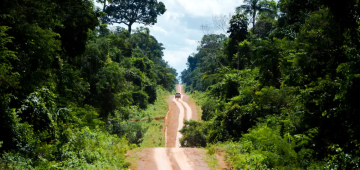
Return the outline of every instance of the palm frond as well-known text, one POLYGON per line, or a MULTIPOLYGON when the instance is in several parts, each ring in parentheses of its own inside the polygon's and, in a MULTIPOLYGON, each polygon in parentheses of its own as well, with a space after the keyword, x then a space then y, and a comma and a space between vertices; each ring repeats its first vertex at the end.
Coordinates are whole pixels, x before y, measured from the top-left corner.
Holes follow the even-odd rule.
POLYGON ((251 6, 247 5, 242 5, 238 7, 236 7, 236 13, 240 13, 240 12, 244 13, 248 13, 252 11, 251 8, 251 6))

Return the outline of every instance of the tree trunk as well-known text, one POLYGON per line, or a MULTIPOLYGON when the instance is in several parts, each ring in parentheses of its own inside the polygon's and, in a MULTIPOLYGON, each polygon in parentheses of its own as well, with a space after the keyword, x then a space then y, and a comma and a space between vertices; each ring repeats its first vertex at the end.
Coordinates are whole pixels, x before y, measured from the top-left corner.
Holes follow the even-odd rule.
POLYGON ((253 17, 253 27, 254 29, 255 22, 256 12, 257 12, 255 8, 254 10, 253 17))
POLYGON ((104 13, 105 11, 106 5, 106 1, 108 0, 104 0, 103 11, 104 13))
POLYGON ((128 32, 130 38, 131 35, 131 29, 132 23, 129 23, 128 28, 128 32))

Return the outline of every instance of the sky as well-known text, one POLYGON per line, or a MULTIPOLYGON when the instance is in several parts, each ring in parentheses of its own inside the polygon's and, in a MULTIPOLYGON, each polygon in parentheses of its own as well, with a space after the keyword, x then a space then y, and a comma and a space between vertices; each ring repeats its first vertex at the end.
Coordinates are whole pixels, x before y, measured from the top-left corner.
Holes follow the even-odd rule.
MULTIPOLYGON (((179 74, 186 68, 187 57, 193 53, 196 53, 198 42, 202 38, 204 34, 199 27, 203 24, 211 23, 213 16, 220 15, 228 15, 235 12, 235 7, 243 4, 243 0, 158 0, 165 4, 167 11, 162 15, 157 17, 157 23, 151 26, 147 26, 150 30, 150 34, 154 36, 158 41, 163 44, 165 48, 164 53, 164 60, 167 61, 170 66, 176 69, 179 74)), ((144 25, 134 24, 131 29, 144 25)), ((96 3, 96 6, 101 6, 100 4, 96 3)))

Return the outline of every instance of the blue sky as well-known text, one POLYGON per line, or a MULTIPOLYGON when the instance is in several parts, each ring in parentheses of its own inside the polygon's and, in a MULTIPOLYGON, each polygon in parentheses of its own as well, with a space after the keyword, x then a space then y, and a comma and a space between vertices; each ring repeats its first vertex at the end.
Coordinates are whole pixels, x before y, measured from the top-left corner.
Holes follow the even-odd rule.
MULTIPOLYGON (((235 12, 235 7, 240 5, 244 2, 241 0, 159 0, 165 4, 167 10, 164 15, 158 17, 158 21, 155 25, 147 26, 150 30, 150 34, 154 36, 159 42, 163 43, 165 48, 164 53, 164 58, 170 66, 176 69, 179 74, 186 68, 187 57, 196 52, 197 42, 201 39, 204 34, 199 27, 203 24, 211 23, 214 15, 228 15, 235 12)), ((134 24, 133 29, 143 25, 134 24)), ((97 7, 102 5, 96 3, 97 7)))

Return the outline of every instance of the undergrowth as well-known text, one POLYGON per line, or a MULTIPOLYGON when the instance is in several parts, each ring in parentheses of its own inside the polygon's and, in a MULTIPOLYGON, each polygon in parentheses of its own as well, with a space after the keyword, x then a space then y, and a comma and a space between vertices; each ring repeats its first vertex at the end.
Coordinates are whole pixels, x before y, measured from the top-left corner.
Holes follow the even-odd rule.
POLYGON ((164 136, 165 124, 164 119, 155 120, 152 118, 158 118, 162 117, 165 118, 168 110, 167 100, 170 94, 170 93, 158 87, 157 92, 158 99, 152 104, 148 105, 148 108, 144 112, 146 116, 138 121, 142 128, 147 129, 145 133, 144 133, 142 137, 142 141, 139 146, 129 151, 129 155, 127 156, 126 160, 131 163, 130 169, 136 169, 136 163, 140 159, 136 153, 140 151, 145 148, 161 147, 165 147, 165 134, 164 136))
POLYGON ((146 118, 156 118, 165 117, 168 110, 168 106, 167 101, 170 94, 169 92, 163 89, 158 88, 157 92, 157 96, 158 96, 154 104, 152 104, 148 105, 147 109, 144 111, 146 118))

